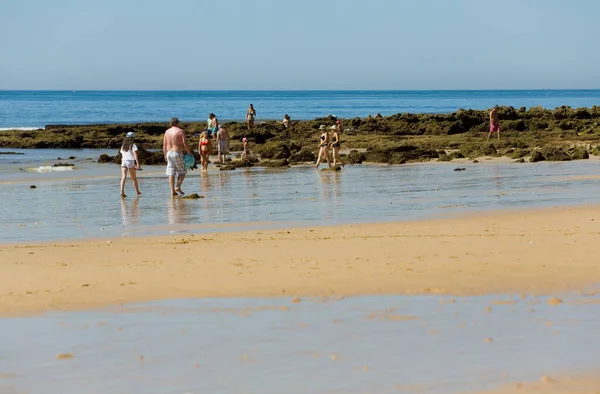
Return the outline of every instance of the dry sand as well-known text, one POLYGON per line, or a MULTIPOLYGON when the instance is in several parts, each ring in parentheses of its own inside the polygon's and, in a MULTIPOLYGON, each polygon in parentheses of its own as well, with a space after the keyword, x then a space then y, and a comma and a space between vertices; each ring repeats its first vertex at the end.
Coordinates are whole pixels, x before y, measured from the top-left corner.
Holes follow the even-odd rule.
POLYGON ((582 289, 599 281, 598 247, 600 239, 600 207, 578 207, 479 214, 443 220, 338 226, 212 234, 83 241, 33 245, 6 245, 0 248, 0 315, 28 314, 56 310, 84 309, 122 303, 172 298, 202 297, 309 296, 343 296, 377 294, 438 294, 471 295, 497 293, 557 294, 562 291, 582 289))

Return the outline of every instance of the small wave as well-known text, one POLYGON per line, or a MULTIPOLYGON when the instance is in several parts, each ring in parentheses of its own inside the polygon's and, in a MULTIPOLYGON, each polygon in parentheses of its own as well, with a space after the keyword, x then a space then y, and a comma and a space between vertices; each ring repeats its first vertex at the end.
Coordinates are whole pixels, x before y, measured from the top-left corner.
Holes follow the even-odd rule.
POLYGON ((45 128, 43 127, 0 127, 0 131, 8 131, 12 130, 23 131, 28 131, 41 130, 45 128))
POLYGON ((60 166, 56 167, 50 166, 40 166, 36 168, 32 168, 28 169, 28 171, 33 172, 43 173, 52 172, 59 172, 72 171, 74 167, 70 166, 60 166))

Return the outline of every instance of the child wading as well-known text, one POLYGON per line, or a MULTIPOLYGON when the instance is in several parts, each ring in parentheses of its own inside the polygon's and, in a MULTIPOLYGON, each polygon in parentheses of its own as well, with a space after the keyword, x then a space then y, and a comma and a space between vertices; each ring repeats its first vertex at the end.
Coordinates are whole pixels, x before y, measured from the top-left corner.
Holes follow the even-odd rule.
POLYGON ((243 144, 243 149, 241 157, 241 160, 244 164, 248 159, 249 152, 248 141, 246 137, 245 136, 242 140, 243 144))
POLYGON ((134 132, 128 132, 123 142, 120 152, 122 156, 121 169, 122 179, 121 177, 120 188, 121 197, 127 197, 124 191, 125 181, 127 177, 127 173, 129 170, 135 189, 138 196, 142 194, 139 188, 136 174, 136 170, 140 170, 140 164, 137 152, 138 148, 134 143, 134 132))

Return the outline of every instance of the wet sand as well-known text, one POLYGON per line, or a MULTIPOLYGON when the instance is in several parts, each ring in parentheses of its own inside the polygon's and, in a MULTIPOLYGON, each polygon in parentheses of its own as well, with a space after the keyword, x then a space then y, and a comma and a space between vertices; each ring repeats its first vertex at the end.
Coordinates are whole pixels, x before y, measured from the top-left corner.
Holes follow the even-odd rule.
POLYGON ((31 245, 6 245, 0 249, 3 273, 0 279, 0 314, 7 315, 29 314, 55 310, 76 310, 115 304, 177 298, 214 297, 340 296, 390 294, 441 294, 466 295, 519 293, 553 295, 569 290, 585 291, 600 279, 600 267, 597 263, 597 247, 600 234, 600 209, 595 206, 573 208, 558 208, 485 214, 443 220, 298 228, 274 230, 84 241, 31 245))
POLYGON ((598 296, 565 294, 559 306, 550 305, 545 297, 497 296, 459 297, 437 296, 373 296, 336 298, 210 298, 169 300, 78 312, 65 312, 10 319, 0 319, 0 330, 3 334, 0 370, 6 377, 0 381, 0 393, 242 393, 381 394, 394 393, 445 394, 474 393, 501 388, 515 392, 595 393, 575 390, 588 377, 598 377, 600 343, 596 340, 600 322, 600 304, 578 304, 582 300, 600 300, 598 296))
POLYGON ((586 377, 564 376, 541 376, 538 382, 533 383, 529 382, 516 382, 512 384, 496 390, 481 392, 476 394, 520 394, 535 393, 558 394, 598 394, 600 391, 600 381, 597 377, 600 373, 590 374, 586 377))

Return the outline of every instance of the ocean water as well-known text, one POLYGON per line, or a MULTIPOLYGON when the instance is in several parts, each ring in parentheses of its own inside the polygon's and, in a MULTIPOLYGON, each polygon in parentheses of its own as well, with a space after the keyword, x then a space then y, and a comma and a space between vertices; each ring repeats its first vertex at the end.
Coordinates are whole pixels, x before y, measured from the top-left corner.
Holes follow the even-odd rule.
POLYGON ((600 328, 600 299, 596 296, 561 295, 565 303, 556 307, 548 305, 545 298, 521 298, 516 295, 456 298, 428 296, 379 296, 348 298, 342 300, 306 299, 296 304, 285 298, 261 299, 218 299, 172 300, 73 313, 56 313, 34 317, 0 320, 3 344, 0 350, 0 392, 40 394, 112 393, 157 393, 322 394, 344 393, 359 394, 415 393, 442 394, 476 392, 518 382, 537 382, 541 376, 559 377, 565 374, 597 371, 600 365, 597 355, 600 349, 597 333, 600 328), (57 359, 57 354, 73 354, 72 359, 57 359))
POLYGON ((0 129, 15 128, 41 128, 49 124, 80 124, 167 121, 173 116, 185 121, 204 121, 212 111, 222 120, 243 120, 249 104, 253 102, 259 119, 281 119, 286 112, 295 120, 313 119, 333 114, 341 118, 362 117, 372 114, 390 115, 402 112, 421 113, 449 113, 461 108, 486 109, 498 104, 519 107, 540 106, 554 108, 565 104, 574 107, 588 107, 600 103, 600 90, 523 90, 519 91, 0 91, 0 129))
POLYGON ((597 203, 600 190, 597 161, 578 161, 566 163, 480 164, 435 163, 396 166, 380 165, 364 165, 348 166, 339 173, 318 171, 310 166, 299 166, 284 170, 258 168, 221 172, 211 164, 207 176, 195 171, 189 172, 182 189, 188 193, 198 193, 203 199, 195 200, 171 199, 163 166, 147 166, 138 174, 142 196, 136 198, 130 179, 126 184, 127 199, 121 199, 119 195, 120 168, 113 164, 97 164, 90 160, 98 157, 102 150, 43 150, 44 159, 39 159, 35 150, 15 150, 23 155, 0 155, 0 243, 158 234, 176 234, 301 225, 305 226, 387 221, 417 220, 451 214, 487 210, 597 203), (71 155, 77 158, 68 161, 75 165, 71 171, 47 171, 54 164, 71 155), (453 171, 458 166, 465 171, 453 171))

